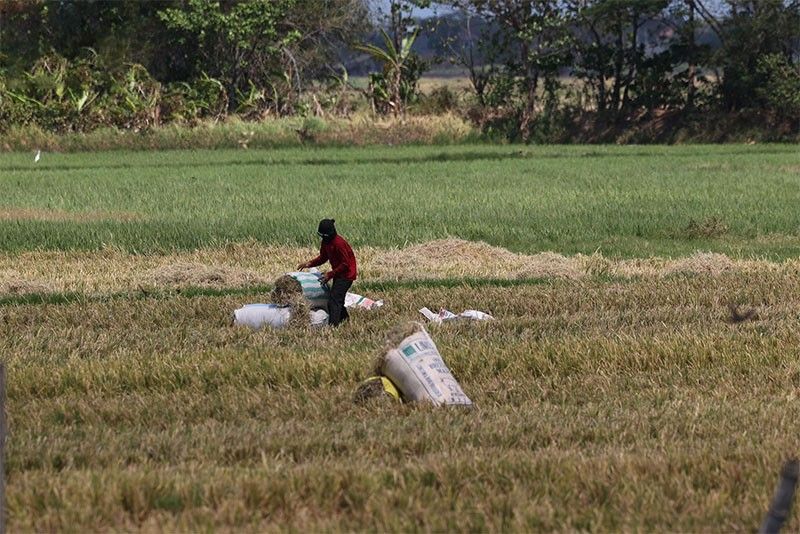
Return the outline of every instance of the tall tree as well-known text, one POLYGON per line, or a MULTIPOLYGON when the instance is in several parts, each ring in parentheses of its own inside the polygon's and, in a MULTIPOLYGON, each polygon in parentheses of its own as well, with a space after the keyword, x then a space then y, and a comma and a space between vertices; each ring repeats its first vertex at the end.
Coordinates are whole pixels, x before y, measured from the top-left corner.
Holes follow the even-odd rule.
POLYGON ((161 27, 156 15, 160 10, 179 4, 179 0, 155 0, 144 2, 104 0, 61 0, 57 2, 42 0, 0 0, 0 49, 5 52, 7 65, 25 71, 43 54, 54 52, 70 60, 82 54, 85 48, 91 48, 103 57, 106 63, 132 62, 146 64, 163 49, 170 46, 160 31, 161 27))
POLYGON ((564 63, 564 57, 568 53, 571 40, 568 30, 570 22, 569 13, 563 9, 559 0, 456 0, 450 4, 484 18, 496 34, 487 39, 494 47, 504 51, 504 64, 506 76, 517 83, 521 104, 519 129, 522 139, 527 140, 530 134, 530 129, 536 114, 540 84, 546 78, 552 79, 557 75, 559 66, 564 63))
POLYGON ((432 0, 389 0, 387 8, 385 10, 379 7, 376 12, 377 18, 380 25, 384 27, 391 39, 394 47, 397 51, 402 48, 402 40, 421 30, 420 25, 420 21, 417 15, 419 9, 427 8, 431 6, 432 0))
POLYGON ((336 49, 346 42, 352 40, 366 28, 368 12, 363 0, 261 0, 214 2, 206 0, 186 0, 179 8, 169 8, 158 13, 160 17, 170 31, 176 35, 179 46, 185 49, 187 57, 194 58, 191 75, 196 77, 203 73, 220 78, 232 96, 231 105, 235 107, 245 96, 264 89, 268 90, 274 109, 280 113, 290 112, 308 80, 320 75, 334 58, 336 49))
POLYGON ((449 62, 466 70, 470 83, 478 102, 481 107, 487 106, 488 102, 487 96, 492 78, 496 75, 498 52, 486 43, 483 38, 491 35, 491 29, 487 28, 482 18, 473 16, 469 11, 447 16, 447 24, 439 27, 441 33, 438 37, 438 45, 447 54, 449 62))
POLYGON ((56 2, 44 0, 0 0, 0 62, 0 67, 27 71, 41 55, 53 52, 70 60, 85 54, 86 47, 94 50, 108 67, 124 69, 126 63, 141 63, 156 79, 163 82, 190 81, 209 75, 222 80, 231 96, 231 105, 235 107, 238 94, 267 88, 274 89, 273 93, 296 95, 309 79, 325 75, 337 60, 337 54, 348 43, 360 39, 370 25, 367 0, 60 0, 56 2))
POLYGON ((725 107, 730 110, 761 106, 766 104, 759 92, 767 82, 769 74, 759 67, 760 59, 768 55, 775 55, 784 58, 788 65, 796 64, 798 60, 797 44, 800 39, 800 2, 780 0, 728 0, 726 4, 728 9, 726 16, 717 24, 722 40, 722 46, 715 55, 714 59, 721 68, 723 74, 720 86, 720 91, 725 107))
POLYGON ((593 88, 598 112, 608 111, 617 114, 627 109, 631 100, 631 89, 637 81, 647 54, 641 30, 644 24, 661 15, 670 0, 582 0, 570 3, 575 14, 577 41, 575 60, 576 72, 593 88))

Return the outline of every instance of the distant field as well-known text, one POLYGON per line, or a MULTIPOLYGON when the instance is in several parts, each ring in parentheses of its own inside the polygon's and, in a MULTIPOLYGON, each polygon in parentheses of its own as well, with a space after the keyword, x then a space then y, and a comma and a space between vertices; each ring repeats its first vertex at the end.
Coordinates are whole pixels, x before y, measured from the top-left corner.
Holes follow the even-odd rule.
POLYGON ((569 254, 599 251, 608 256, 681 256, 702 248, 738 256, 792 257, 800 251, 800 152, 794 146, 597 147, 519 147, 515 146, 409 147, 374 147, 358 149, 294 149, 263 151, 123 152, 80 154, 47 154, 35 165, 31 154, 0 154, 0 250, 121 248, 138 252, 184 250, 249 239, 269 244, 313 245, 315 223, 322 217, 336 217, 343 233, 358 245, 395 246, 449 236, 483 241, 524 253, 548 250, 569 254))
MULTIPOLYGON (((434 89, 446 87, 456 92, 461 91, 471 91, 471 87, 469 79, 465 73, 457 68, 452 70, 445 70, 436 72, 431 75, 423 76, 419 81, 418 87, 421 93, 428 95, 434 89)), ((354 76, 350 78, 350 83, 355 87, 363 89, 367 88, 369 84, 369 79, 365 76, 354 76)))
MULTIPOLYGON (((37 164, 31 154, 0 154, 0 350, 8 376, 6 465, 9 531, 705 531, 755 531, 766 511, 783 459, 798 454, 800 409, 800 150, 788 146, 573 147, 464 146, 260 151, 45 153, 37 164), (380 311, 353 311, 353 320, 338 330, 287 329, 255 332, 230 326, 230 312, 245 303, 267 301, 272 280, 315 252, 317 220, 332 216, 357 250, 361 275, 353 289, 387 303, 380 311), (355 405, 351 393, 370 373, 387 331, 404 321, 420 320, 422 307, 483 310, 496 316, 493 323, 435 325, 429 329, 445 360, 477 407, 469 411, 383 403, 355 405)), ((797 506, 785 529, 800 531, 797 506)))

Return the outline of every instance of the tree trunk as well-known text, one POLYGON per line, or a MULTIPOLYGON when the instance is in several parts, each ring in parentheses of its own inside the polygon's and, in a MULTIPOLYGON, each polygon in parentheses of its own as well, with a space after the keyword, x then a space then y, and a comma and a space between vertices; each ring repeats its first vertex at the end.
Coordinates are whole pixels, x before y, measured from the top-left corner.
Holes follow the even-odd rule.
POLYGON ((393 110, 395 118, 399 116, 404 110, 401 93, 402 73, 402 64, 396 64, 394 70, 392 84, 392 91, 393 93, 392 98, 394 106, 393 105, 393 110))
POLYGON ((625 81, 621 108, 624 110, 628 108, 629 102, 629 88, 635 78, 639 65, 638 42, 639 15, 636 9, 634 8, 631 21, 632 25, 631 45, 630 49, 631 59, 631 63, 625 81))
POLYGON ((399 53, 402 45, 403 30, 402 7, 399 0, 392 0, 390 4, 390 21, 393 43, 396 51, 399 53))
POLYGON ((606 111, 607 104, 606 81, 605 77, 601 74, 598 74, 597 81, 597 109, 600 114, 606 111))
POLYGON ((484 73, 480 71, 482 67, 476 66, 472 45, 470 45, 468 56, 464 57, 462 62, 468 69, 470 81, 479 103, 480 107, 485 107, 485 91, 487 79, 484 73))
POLYGON ((686 110, 693 110, 695 103, 695 95, 696 89, 695 84, 696 72, 695 57, 696 53, 695 30, 695 5, 694 0, 686 0, 689 8, 688 21, 689 30, 688 43, 688 72, 686 110))
POLYGON ((616 27, 617 32, 616 49, 614 64, 614 82, 611 100, 611 106, 616 114, 620 108, 622 77, 622 71, 624 63, 624 56, 623 27, 621 21, 618 20, 616 27))
MULTIPOLYGON (((601 114, 605 112, 607 108, 607 98, 606 77, 601 70, 598 70, 596 78, 597 86, 597 111, 601 114)), ((594 21, 590 21, 589 26, 596 45, 601 45, 603 40, 600 34, 596 29, 594 21)))
POLYGON ((527 82, 528 88, 526 96, 526 100, 520 123, 520 131, 522 139, 525 143, 529 140, 530 134, 530 127, 535 116, 536 93, 538 86, 538 70, 529 76, 527 82))

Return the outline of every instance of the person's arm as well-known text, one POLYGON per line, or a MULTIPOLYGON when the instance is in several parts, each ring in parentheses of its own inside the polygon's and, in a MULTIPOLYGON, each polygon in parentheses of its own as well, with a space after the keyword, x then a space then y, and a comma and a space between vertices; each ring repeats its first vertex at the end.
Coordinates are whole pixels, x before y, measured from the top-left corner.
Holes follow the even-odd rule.
POLYGON ((307 268, 315 267, 323 264, 328 261, 328 257, 324 247, 321 246, 319 255, 315 258, 309 261, 298 266, 298 270, 302 269, 307 268))

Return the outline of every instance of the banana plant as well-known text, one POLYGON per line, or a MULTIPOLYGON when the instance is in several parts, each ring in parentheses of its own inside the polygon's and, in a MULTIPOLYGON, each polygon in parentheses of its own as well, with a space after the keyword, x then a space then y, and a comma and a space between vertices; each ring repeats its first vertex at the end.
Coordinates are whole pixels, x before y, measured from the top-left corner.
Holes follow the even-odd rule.
POLYGON ((366 53, 383 64, 383 75, 389 82, 389 105, 397 117, 403 110, 403 102, 401 91, 403 80, 403 67, 411 56, 411 50, 419 32, 418 29, 402 39, 400 48, 398 49, 386 31, 381 28, 380 32, 383 39, 385 48, 381 48, 372 44, 355 45, 355 49, 366 53))
POLYGON ((249 90, 245 93, 236 88, 237 104, 236 113, 245 117, 250 118, 256 117, 262 110, 262 106, 267 99, 265 90, 258 88, 252 81, 248 81, 249 90))
POLYGON ((86 109, 88 105, 92 103, 98 95, 95 92, 84 88, 80 96, 75 92, 70 89, 68 89, 71 101, 75 107, 76 113, 81 114, 86 109))

